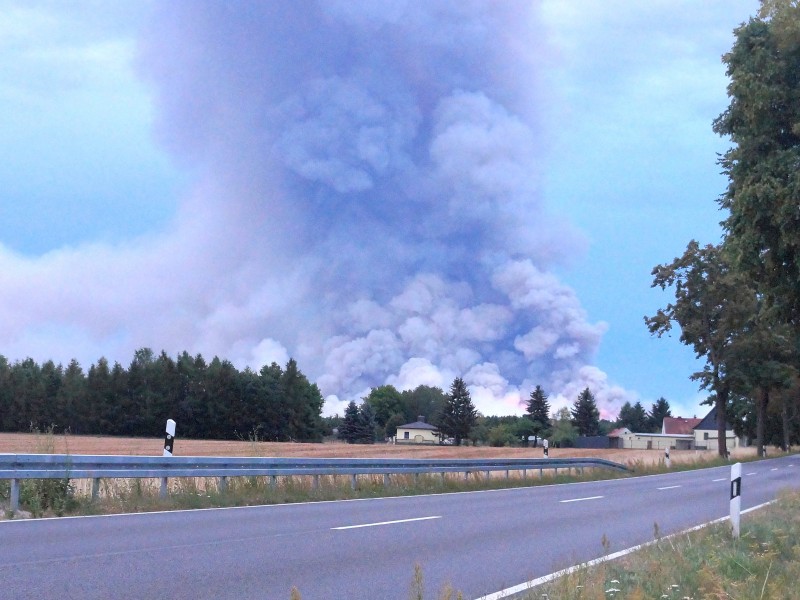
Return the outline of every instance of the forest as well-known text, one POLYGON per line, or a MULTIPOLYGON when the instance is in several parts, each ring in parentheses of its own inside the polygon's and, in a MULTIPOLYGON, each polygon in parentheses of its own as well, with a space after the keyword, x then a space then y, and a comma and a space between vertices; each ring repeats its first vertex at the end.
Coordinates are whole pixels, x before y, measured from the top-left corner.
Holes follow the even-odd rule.
POLYGON ((193 357, 184 351, 174 360, 164 352, 156 356, 150 348, 135 351, 133 359, 127 369, 117 362, 112 366, 102 357, 85 372, 75 359, 65 367, 50 360, 40 365, 30 358, 10 364, 6 357, 0 356, 0 431, 12 432, 50 429, 59 432, 129 436, 163 436, 166 420, 172 417, 178 424, 177 436, 200 439, 257 439, 273 441, 320 441, 326 429, 321 414, 323 399, 318 388, 304 376, 293 359, 282 368, 274 362, 256 373, 248 369, 239 372, 229 361, 214 357, 208 364, 200 354, 193 357))

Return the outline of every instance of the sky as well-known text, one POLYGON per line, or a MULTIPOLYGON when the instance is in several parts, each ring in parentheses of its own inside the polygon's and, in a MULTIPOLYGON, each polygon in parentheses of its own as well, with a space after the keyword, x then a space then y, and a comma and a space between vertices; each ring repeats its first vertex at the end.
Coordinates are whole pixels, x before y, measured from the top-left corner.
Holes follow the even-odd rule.
POLYGON ((323 414, 332 415, 383 383, 410 390, 422 383, 448 389, 454 377, 462 377, 482 414, 520 414, 533 387, 543 385, 553 409, 571 405, 584 387, 592 389, 604 418, 614 418, 623 402, 668 400, 675 416, 703 416, 705 395, 688 376, 703 365, 677 337, 651 338, 642 319, 670 301, 670 293, 651 288, 653 267, 680 255, 690 239, 714 244, 721 236, 716 200, 726 185, 716 161, 729 142, 712 133, 712 122, 727 106, 725 69, 720 57, 732 46, 734 28, 757 12, 757 0, 430 0, 224 2, 205 0, 0 0, 0 354, 11 360, 79 360, 85 370, 101 357, 127 365, 138 348, 218 356, 254 370, 293 357, 326 398, 323 414))

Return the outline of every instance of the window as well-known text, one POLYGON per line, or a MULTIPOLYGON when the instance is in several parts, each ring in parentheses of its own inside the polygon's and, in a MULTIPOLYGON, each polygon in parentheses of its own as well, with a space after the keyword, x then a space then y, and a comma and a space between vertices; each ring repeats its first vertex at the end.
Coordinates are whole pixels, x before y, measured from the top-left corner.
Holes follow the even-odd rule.
POLYGON ((404 433, 404 439, 410 439, 410 432, 406 431, 404 433))
POLYGON ((709 438, 709 434, 708 432, 704 432, 704 440, 708 440, 709 438))

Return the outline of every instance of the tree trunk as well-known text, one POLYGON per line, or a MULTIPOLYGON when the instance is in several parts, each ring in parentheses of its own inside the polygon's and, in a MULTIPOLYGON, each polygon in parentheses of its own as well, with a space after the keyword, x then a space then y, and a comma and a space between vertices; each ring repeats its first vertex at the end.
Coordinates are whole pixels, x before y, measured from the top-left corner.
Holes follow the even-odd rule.
POLYGON ((717 423, 718 443, 718 450, 719 456, 727 460, 728 459, 727 440, 727 406, 728 390, 724 389, 717 393, 715 401, 716 403, 717 423))
POLYGON ((757 398, 757 411, 756 434, 757 454, 760 458, 765 456, 765 426, 767 415, 766 408, 769 401, 769 388, 763 387, 757 398))
POLYGON ((790 434, 789 396, 790 394, 785 394, 782 403, 782 419, 783 441, 782 448, 784 452, 788 452, 791 443, 790 434))

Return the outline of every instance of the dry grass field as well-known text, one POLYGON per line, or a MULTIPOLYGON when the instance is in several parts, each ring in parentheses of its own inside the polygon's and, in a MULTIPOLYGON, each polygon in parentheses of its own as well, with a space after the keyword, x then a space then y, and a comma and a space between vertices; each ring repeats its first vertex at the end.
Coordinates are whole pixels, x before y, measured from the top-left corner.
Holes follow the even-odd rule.
MULTIPOLYGON (((367 445, 351 445, 343 443, 326 443, 320 444, 232 441, 191 440, 177 438, 174 450, 175 456, 246 456, 348 458, 354 457, 373 458, 397 457, 401 458, 511 458, 542 457, 542 448, 502 448, 463 446, 414 446, 383 444, 367 445)), ((120 437, 26 434, 0 434, 0 453, 51 453, 102 455, 162 455, 163 438, 124 438, 120 437)), ((656 464, 664 457, 661 450, 616 450, 564 449, 550 448, 550 457, 598 457, 624 464, 656 464)), ((674 462, 698 462, 716 458, 716 452, 672 450, 671 457, 674 462)), ((738 449, 733 453, 736 459, 754 455, 754 448, 738 449)))

